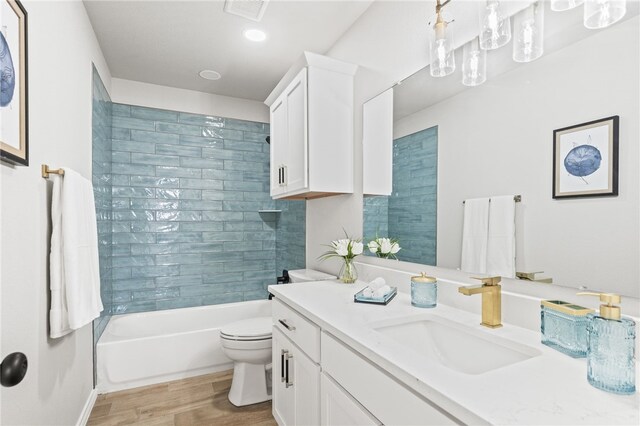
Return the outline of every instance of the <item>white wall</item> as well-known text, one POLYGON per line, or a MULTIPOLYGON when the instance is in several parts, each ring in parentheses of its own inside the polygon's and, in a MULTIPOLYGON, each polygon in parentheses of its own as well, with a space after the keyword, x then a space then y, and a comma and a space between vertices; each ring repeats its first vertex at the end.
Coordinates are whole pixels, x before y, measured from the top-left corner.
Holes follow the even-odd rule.
POLYGON ((113 102, 134 105, 201 114, 224 117, 260 122, 269 122, 269 109, 264 103, 257 101, 218 95, 201 92, 121 79, 113 77, 112 82, 111 98, 113 102))
POLYGON ((455 268, 460 266, 462 230, 462 199, 507 194, 522 194, 523 200, 518 206, 518 271, 543 271, 557 283, 576 287, 588 284, 590 288, 615 290, 639 298, 640 256, 639 146, 640 86, 640 53, 637 45, 640 17, 635 17, 523 66, 394 123, 394 139, 438 125, 438 223, 437 266, 455 268), (553 200, 551 196, 553 130, 613 115, 620 115, 619 192, 618 197, 563 200, 553 200))
POLYGON ((1 350, 2 356, 14 351, 22 351, 28 356, 29 370, 23 382, 14 388, 0 388, 1 409, 0 423, 8 425, 18 424, 39 425, 70 425, 76 423, 91 393, 93 384, 92 363, 92 325, 87 326, 61 339, 48 339, 48 257, 50 230, 50 209, 51 183, 40 177, 40 165, 46 163, 53 167, 70 167, 91 179, 92 132, 91 125, 92 101, 92 61, 96 66, 109 90, 111 77, 81 1, 57 2, 23 1, 29 19, 29 120, 30 164, 29 168, 0 165, 2 258, 1 263, 1 350))

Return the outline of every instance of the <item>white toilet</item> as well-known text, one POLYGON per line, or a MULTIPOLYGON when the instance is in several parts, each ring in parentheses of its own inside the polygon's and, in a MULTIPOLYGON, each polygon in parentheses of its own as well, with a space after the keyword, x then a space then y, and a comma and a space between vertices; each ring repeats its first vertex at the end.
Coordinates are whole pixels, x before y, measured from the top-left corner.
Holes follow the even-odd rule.
MULTIPOLYGON (((234 369, 232 383, 228 397, 229 401, 236 406, 243 406, 263 402, 271 399, 271 359, 272 337, 272 317, 259 317, 242 320, 222 326, 220 333, 221 343, 225 353, 234 363, 234 369)), ((290 278, 292 283, 330 280, 337 277, 314 270, 302 269, 289 271, 290 278)))

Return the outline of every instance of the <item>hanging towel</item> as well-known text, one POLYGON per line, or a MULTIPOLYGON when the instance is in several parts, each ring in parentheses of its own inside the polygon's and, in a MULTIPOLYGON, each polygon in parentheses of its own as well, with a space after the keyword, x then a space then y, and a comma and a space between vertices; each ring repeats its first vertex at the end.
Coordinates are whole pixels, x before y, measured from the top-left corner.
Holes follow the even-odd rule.
POLYGON ((58 338, 84 326, 99 316, 103 308, 100 296, 100 282, 98 256, 97 228, 92 184, 78 173, 65 167, 65 176, 54 176, 51 213, 52 219, 52 228, 50 263, 50 289, 51 293, 50 334, 51 338, 58 338))
POLYGON ((510 278, 515 278, 515 249, 516 245, 515 226, 515 203, 513 194, 508 196, 503 196, 491 197, 489 211, 489 220, 487 254, 487 273, 493 276, 497 275, 510 278))
POLYGON ((489 198, 465 199, 464 208, 464 218, 462 247, 461 266, 461 270, 466 272, 482 274, 486 273, 487 259, 488 228, 489 224, 489 198))

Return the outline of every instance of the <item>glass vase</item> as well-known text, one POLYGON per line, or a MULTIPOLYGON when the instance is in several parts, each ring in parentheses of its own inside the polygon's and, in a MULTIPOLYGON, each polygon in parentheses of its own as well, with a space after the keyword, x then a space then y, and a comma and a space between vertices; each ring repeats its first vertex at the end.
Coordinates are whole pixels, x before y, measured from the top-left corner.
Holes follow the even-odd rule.
POLYGON ((349 284, 355 283, 357 279, 358 275, 357 270, 353 261, 353 259, 345 259, 341 269, 339 275, 340 280, 344 283, 349 284))

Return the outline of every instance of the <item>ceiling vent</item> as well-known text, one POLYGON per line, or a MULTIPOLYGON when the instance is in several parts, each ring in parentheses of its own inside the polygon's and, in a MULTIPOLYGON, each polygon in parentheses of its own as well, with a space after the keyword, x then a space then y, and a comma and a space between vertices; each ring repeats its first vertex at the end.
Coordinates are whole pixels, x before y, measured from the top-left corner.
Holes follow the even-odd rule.
POLYGON ((257 22, 261 20, 268 4, 268 0, 226 0, 224 6, 224 11, 230 14, 236 15, 257 22))

